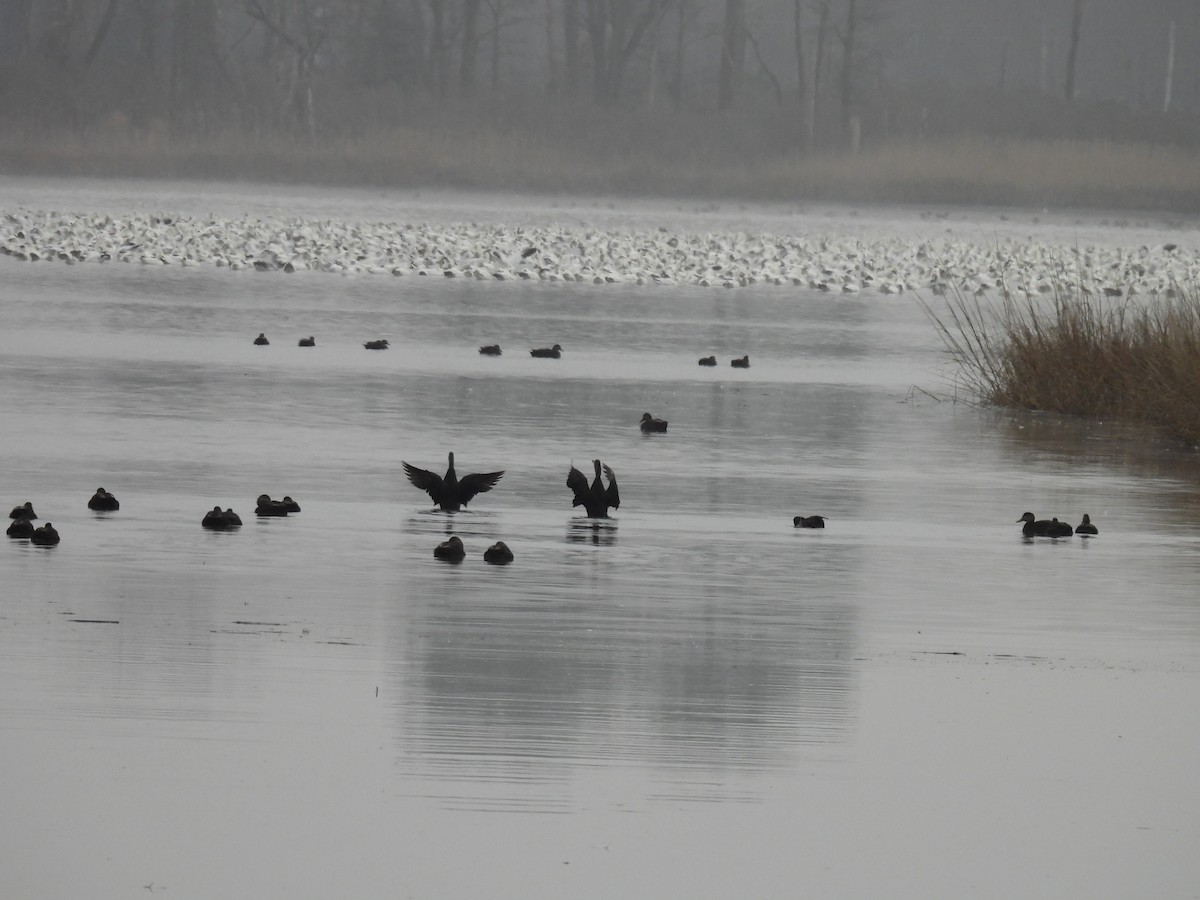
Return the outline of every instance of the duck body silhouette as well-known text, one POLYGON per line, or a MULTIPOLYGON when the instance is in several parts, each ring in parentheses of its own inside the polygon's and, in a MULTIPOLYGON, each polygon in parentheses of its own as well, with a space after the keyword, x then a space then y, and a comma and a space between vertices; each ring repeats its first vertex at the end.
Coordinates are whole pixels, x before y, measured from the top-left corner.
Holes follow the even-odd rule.
POLYGON ((710 367, 714 367, 718 364, 715 356, 706 356, 708 357, 703 357, 698 360, 698 364, 701 366, 710 367))
POLYGON ((462 540, 456 536, 451 536, 448 540, 437 545, 434 549, 433 554, 435 558, 447 561, 456 562, 462 561, 465 556, 465 550, 462 540))
POLYGON ((746 355, 741 358, 731 360, 731 366, 735 368, 750 368, 750 363, 748 355, 746 355))
POLYGON ((795 516, 793 520, 794 527, 799 528, 807 528, 824 529, 826 517, 819 515, 811 515, 809 516, 795 516))
POLYGON ((241 527, 242 521, 239 516, 230 509, 222 510, 219 506, 215 506, 212 510, 205 514, 202 520, 202 527, 214 530, 226 531, 241 527))
POLYGON ((510 548, 502 541, 495 543, 486 550, 484 554, 484 558, 485 562, 495 565, 507 565, 513 561, 514 555, 510 548))
POLYGON ((668 426, 668 421, 653 417, 649 412, 644 412, 640 421, 640 430, 644 433, 663 433, 667 432, 668 426))
POLYGON ((257 346, 264 346, 269 345, 269 340, 266 338, 265 333, 261 333, 253 340, 253 344, 257 346))
POLYGON ((36 529, 30 537, 31 542, 36 545, 41 545, 46 546, 55 545, 60 542, 60 535, 50 522, 46 522, 44 525, 36 529))
POLYGON ((288 515, 289 510, 286 504, 279 500, 273 500, 268 494, 262 494, 257 498, 255 512, 257 516, 264 517, 284 517, 288 515))
POLYGON ((315 337, 311 336, 307 338, 301 338, 298 343, 298 347, 315 347, 315 337))
POLYGON ((497 344, 485 345, 480 347, 478 352, 482 355, 491 356, 498 356, 502 355, 501 347, 497 344))
POLYGON ((13 520, 6 530, 6 535, 11 538, 18 539, 28 539, 32 537, 36 529, 31 519, 27 517, 22 517, 13 520))
POLYGON ((562 349, 560 345, 556 343, 551 348, 536 348, 530 350, 530 356, 537 358, 550 358, 557 359, 561 358, 562 349))
POLYGON ((1075 533, 1084 536, 1094 536, 1098 534, 1097 526, 1092 523, 1088 514, 1084 514, 1081 523, 1075 529, 1075 533))
POLYGON ((99 511, 114 511, 119 510, 120 505, 116 497, 101 487, 100 487, 89 500, 87 505, 90 510, 99 511))
POLYGON ((469 503, 477 494, 490 491, 504 474, 504 470, 487 473, 471 473, 458 480, 454 465, 454 455, 452 451, 448 455, 448 468, 444 477, 430 471, 418 468, 402 460, 402 465, 410 483, 429 494, 434 504, 444 511, 458 511, 469 503))
POLYGON ((285 495, 280 502, 288 513, 297 513, 301 512, 301 508, 295 500, 289 496, 285 495))
POLYGON ((1016 522, 1024 523, 1022 533, 1024 537, 1070 537, 1074 532, 1069 523, 1059 521, 1056 517, 1050 520, 1038 520, 1032 512, 1026 512, 1016 522))
POLYGON ((617 509, 620 505, 619 491, 613 470, 596 458, 593 462, 595 473, 593 482, 589 485, 584 474, 572 465, 567 478, 567 486, 573 491, 574 497, 572 506, 584 506, 588 516, 594 518, 608 518, 608 508, 617 509), (604 486, 601 476, 602 469, 609 481, 608 486, 604 486))
POLYGON ((385 339, 367 341, 363 344, 364 348, 370 350, 385 350, 389 348, 389 341, 385 339))
POLYGON ((27 501, 25 504, 14 507, 10 513, 9 519, 19 519, 24 518, 33 520, 38 518, 35 512, 31 502, 27 501))

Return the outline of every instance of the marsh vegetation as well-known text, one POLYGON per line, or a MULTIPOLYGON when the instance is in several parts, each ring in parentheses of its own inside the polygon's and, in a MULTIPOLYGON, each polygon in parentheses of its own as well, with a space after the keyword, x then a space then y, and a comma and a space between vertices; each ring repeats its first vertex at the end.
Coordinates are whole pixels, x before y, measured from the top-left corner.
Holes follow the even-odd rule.
POLYGON ((1200 444, 1200 294, 1193 284, 1174 292, 1174 296, 1150 298, 1110 298, 1060 293, 1051 297, 1021 297, 1008 292, 998 298, 956 295, 939 310, 926 306, 967 388, 983 402, 1000 406, 1141 423, 1162 429, 1165 434, 1191 444, 1200 444))

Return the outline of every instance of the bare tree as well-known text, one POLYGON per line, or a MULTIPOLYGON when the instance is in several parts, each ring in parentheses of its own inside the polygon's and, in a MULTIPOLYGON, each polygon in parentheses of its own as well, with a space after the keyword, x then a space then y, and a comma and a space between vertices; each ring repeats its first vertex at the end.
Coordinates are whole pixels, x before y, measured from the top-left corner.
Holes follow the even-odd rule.
MULTIPOLYGON (((307 0, 296 0, 281 8, 274 4, 269 10, 262 0, 246 0, 245 11, 249 17, 259 22, 287 48, 290 64, 287 68, 282 108, 285 121, 293 123, 311 138, 317 133, 313 96, 314 67, 318 53, 328 36, 325 10, 319 6, 314 8, 307 0), (288 12, 296 13, 290 20, 288 12)), ((184 0, 183 6, 188 6, 196 0, 184 0)), ((205 0, 210 6, 213 0, 205 0)))
POLYGON ((598 103, 609 104, 618 100, 622 91, 625 72, 633 55, 640 45, 648 30, 669 8, 671 0, 584 0, 584 20, 591 52, 593 68, 593 94, 598 103))
POLYGON ((1076 92, 1076 72, 1084 6, 1084 0, 1073 0, 1073 8, 1065 85, 1065 98, 1067 102, 1073 102, 1076 92))
POLYGON ((744 70, 745 49, 747 38, 745 0, 725 0, 725 10, 720 57, 718 100, 718 109, 726 109, 732 106, 738 93, 744 70))

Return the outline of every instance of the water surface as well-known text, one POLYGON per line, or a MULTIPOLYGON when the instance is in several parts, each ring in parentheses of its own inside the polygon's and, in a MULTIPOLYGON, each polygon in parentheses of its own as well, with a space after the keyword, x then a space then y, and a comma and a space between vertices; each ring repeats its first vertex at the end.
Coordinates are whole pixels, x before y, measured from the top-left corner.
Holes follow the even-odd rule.
MULTIPOLYGON (((1200 795, 1196 773, 1200 468, 1193 452, 1148 441, 1108 424, 1013 416, 957 401, 934 333, 912 296, 834 296, 790 288, 713 289, 475 282, 17 262, 0 258, 0 412, 6 504, 28 501, 64 535, 61 546, 0 545, 0 799, 0 885, 12 897, 429 896, 1195 896, 1200 795), (460 472, 506 470, 498 487, 455 516, 438 512, 402 477, 401 460, 441 472, 452 449, 460 472), (566 470, 600 457, 617 471, 623 502, 609 522, 591 522, 570 507, 566 470), (1098 522, 1098 539, 1022 542, 1015 521, 1023 511, 1098 522), (239 533, 206 533, 198 522, 215 503, 242 513, 239 533), (254 497, 294 495, 301 515, 255 520, 254 497), (452 532, 468 545, 462 565, 435 562, 431 549, 452 532), (95 515, 84 504, 99 484, 121 498, 120 512, 95 515), (512 567, 485 566, 481 552, 502 538, 517 554, 512 567), (667 435, 642 436, 636 425, 643 410, 671 421, 667 435), (824 532, 792 529, 799 513, 829 516, 824 532), (528 348, 562 343, 562 360, 530 359, 528 348), (380 336, 393 346, 377 354, 360 345, 380 336), (496 360, 475 353, 495 341, 505 349, 496 360), (752 369, 728 367, 748 352, 752 369)), ((274 192, 248 193, 247 209, 286 205, 274 192)), ((331 202, 321 195, 294 200, 303 209, 331 202)))

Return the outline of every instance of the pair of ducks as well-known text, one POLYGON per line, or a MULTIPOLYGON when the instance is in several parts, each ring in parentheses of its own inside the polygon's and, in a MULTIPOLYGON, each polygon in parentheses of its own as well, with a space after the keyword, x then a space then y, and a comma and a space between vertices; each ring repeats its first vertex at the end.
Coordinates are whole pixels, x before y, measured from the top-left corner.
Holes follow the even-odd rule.
MULTIPOLYGON (((530 350, 530 356, 537 358, 550 358, 557 359, 561 358, 562 350, 562 346, 556 343, 552 347, 546 348, 536 348, 530 350)), ((489 356, 498 356, 502 355, 501 347, 497 344, 479 346, 479 354, 489 356)))
MULTIPOLYGON (((731 367, 738 368, 750 368, 749 356, 745 354, 742 358, 734 359, 730 362, 731 367)), ((714 367, 718 364, 715 356, 707 356, 699 359, 698 364, 701 366, 714 367)))
POLYGON ((1081 523, 1073 529, 1068 522, 1060 522, 1056 517, 1049 520, 1038 520, 1032 512, 1026 512, 1016 521, 1023 524, 1022 533, 1024 537, 1042 536, 1047 537, 1069 537, 1073 534, 1078 534, 1082 536, 1092 536, 1098 534, 1098 528, 1091 522, 1089 514, 1083 514, 1081 523))
POLYGON ((226 531, 241 527, 243 523, 239 515, 231 509, 222 510, 219 506, 215 506, 212 510, 206 513, 202 520, 202 527, 213 530, 226 531))
MULTIPOLYGON (((457 512, 479 494, 490 491, 504 474, 504 471, 485 473, 471 473, 459 479, 454 467, 454 455, 451 451, 448 455, 448 468, 444 476, 414 466, 402 460, 402 465, 410 483, 429 494, 434 504, 444 511, 457 512)), ((595 473, 593 481, 589 484, 585 475, 572 465, 565 484, 573 491, 573 506, 584 506, 589 517, 607 518, 609 508, 616 509, 620 504, 619 490, 613 470, 596 458, 593 462, 595 473), (607 487, 603 482, 602 472, 608 479, 607 487)))
MULTIPOLYGON (((462 540, 456 536, 452 537, 436 546, 433 552, 435 558, 450 562, 461 562, 465 557, 466 553, 462 540)), ((512 562, 514 558, 513 552, 503 541, 499 541, 488 548, 484 553, 485 562, 495 565, 506 565, 512 562)))
POLYGON ((301 509, 298 503, 289 496, 285 496, 280 500, 273 500, 267 493, 257 497, 255 514, 259 517, 283 517, 291 513, 299 513, 301 509))
MULTIPOLYGON (((298 343, 298 347, 315 347, 315 337, 311 336, 307 338, 301 338, 298 343)), ((254 345, 261 346, 266 346, 270 343, 264 333, 260 333, 253 341, 254 345)))

